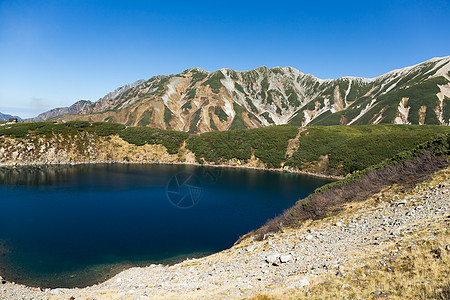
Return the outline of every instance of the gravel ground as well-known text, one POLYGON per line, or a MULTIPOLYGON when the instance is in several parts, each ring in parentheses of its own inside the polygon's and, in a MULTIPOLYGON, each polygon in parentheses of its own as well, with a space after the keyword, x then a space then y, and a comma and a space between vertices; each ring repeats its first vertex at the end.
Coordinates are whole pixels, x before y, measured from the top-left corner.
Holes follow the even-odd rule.
POLYGON ((384 248, 409 234, 423 229, 437 220, 442 220, 450 216, 450 171, 442 176, 438 184, 424 184, 407 193, 397 193, 388 188, 369 201, 348 206, 345 213, 326 220, 312 222, 297 230, 290 229, 269 237, 263 241, 246 241, 227 250, 204 258, 188 260, 172 266, 154 265, 143 268, 132 268, 101 284, 81 289, 38 289, 7 282, 0 285, 0 299, 129 299, 188 298, 205 299, 242 298, 280 288, 284 289, 297 288, 308 285, 322 275, 344 269, 353 263, 364 258, 370 252, 384 248))

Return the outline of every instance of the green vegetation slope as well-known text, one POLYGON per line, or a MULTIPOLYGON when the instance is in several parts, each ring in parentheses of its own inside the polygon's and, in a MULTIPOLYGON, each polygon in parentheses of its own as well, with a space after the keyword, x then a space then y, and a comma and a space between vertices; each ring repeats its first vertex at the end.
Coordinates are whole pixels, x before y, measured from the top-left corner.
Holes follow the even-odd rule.
POLYGON ((139 147, 145 145, 162 145, 170 155, 178 155, 180 162, 190 162, 184 154, 192 152, 195 162, 222 165, 241 165, 271 168, 281 168, 292 171, 305 171, 329 175, 344 176, 353 172, 362 170, 392 157, 399 152, 409 150, 420 144, 443 134, 450 133, 450 128, 446 126, 430 125, 394 125, 390 124, 378 125, 350 126, 317 126, 302 128, 289 125, 272 126, 247 130, 236 130, 198 134, 143 127, 126 127, 121 124, 102 122, 72 121, 64 123, 48 122, 31 122, 0 126, 0 142, 4 143, 6 137, 18 139, 27 139, 39 137, 46 139, 56 135, 63 141, 65 137, 73 139, 82 132, 99 137, 117 136, 126 142, 139 147))

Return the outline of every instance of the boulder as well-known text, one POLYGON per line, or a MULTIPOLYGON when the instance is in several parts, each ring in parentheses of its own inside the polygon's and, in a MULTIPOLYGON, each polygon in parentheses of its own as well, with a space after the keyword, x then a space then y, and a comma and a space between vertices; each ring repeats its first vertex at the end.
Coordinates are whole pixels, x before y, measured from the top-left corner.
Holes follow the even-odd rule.
POLYGON ((301 288, 307 286, 311 285, 310 284, 309 280, 305 278, 303 278, 298 281, 294 282, 287 287, 288 289, 292 289, 301 288))
POLYGON ((282 256, 281 254, 279 258, 281 262, 282 263, 286 263, 292 260, 293 258, 294 257, 290 254, 282 254, 282 256))
POLYGON ((280 254, 276 252, 275 252, 271 254, 266 257, 266 262, 272 265, 278 265, 280 261, 279 262, 280 254))

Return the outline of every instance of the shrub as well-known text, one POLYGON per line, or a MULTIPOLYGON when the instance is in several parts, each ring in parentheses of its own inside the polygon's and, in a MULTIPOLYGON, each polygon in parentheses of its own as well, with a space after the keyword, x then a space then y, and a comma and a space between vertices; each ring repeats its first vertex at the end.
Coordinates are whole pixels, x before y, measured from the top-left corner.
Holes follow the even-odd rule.
POLYGON ((30 134, 40 135, 59 134, 72 132, 73 133, 83 131, 91 131, 100 136, 106 136, 118 133, 126 127, 121 124, 102 122, 91 123, 87 121, 71 121, 64 123, 56 123, 49 121, 44 122, 31 122, 15 124, 10 126, 0 127, 0 135, 10 135, 14 137, 24 137, 30 134))
POLYGON ((154 128, 144 127, 130 127, 120 131, 119 136, 126 141, 130 143, 135 145, 140 146, 147 144, 160 144, 164 146, 170 154, 176 154, 183 143, 188 137, 188 133, 175 131, 163 130, 154 128))
POLYGON ((221 79, 225 79, 225 77, 222 73, 221 71, 217 71, 213 73, 212 74, 208 79, 201 84, 202 86, 206 86, 209 85, 213 93, 214 93, 218 94, 222 86, 221 79))
POLYGON ((279 230, 284 226, 293 227, 297 227, 304 221, 308 219, 319 219, 324 218, 336 213, 340 208, 339 206, 347 202, 364 200, 369 196, 380 191, 384 186, 396 184, 413 186, 417 183, 422 181, 429 175, 449 165, 450 145, 450 134, 448 135, 443 135, 417 146, 413 149, 399 153, 393 157, 380 164, 369 167, 362 171, 354 174, 345 179, 325 185, 315 190, 313 194, 302 200, 297 202, 292 208, 286 210, 279 216, 269 221, 256 232, 256 239, 262 239, 268 232, 275 232, 279 230))
POLYGON ((328 156, 328 173, 336 175, 345 175, 353 172, 362 170, 368 167, 379 163, 388 158, 392 157, 397 153, 410 149, 417 145, 433 138, 440 134, 450 132, 450 128, 443 126, 393 125, 366 125, 362 126, 324 126, 312 127, 302 134, 300 140, 300 147, 293 155, 286 165, 303 169, 318 162, 321 157, 328 156))
POLYGON ((31 132, 35 130, 48 125, 49 124, 53 124, 53 122, 27 122, 25 123, 21 123, 9 125, 5 125, 1 127, 0 128, 0 135, 10 135, 14 137, 22 138, 24 137, 31 132))
POLYGON ((288 125, 275 126, 246 130, 236 130, 220 132, 210 132, 189 138, 187 142, 187 147, 195 153, 197 161, 203 159, 209 162, 213 162, 220 163, 235 158, 239 160, 249 160, 253 154, 270 167, 278 168, 284 160, 289 138, 290 139, 294 138, 298 132, 298 128, 288 125))
POLYGON ((96 122, 92 124, 92 128, 95 133, 100 136, 107 136, 112 135, 119 134, 120 131, 126 128, 123 124, 114 123, 100 122, 96 122))

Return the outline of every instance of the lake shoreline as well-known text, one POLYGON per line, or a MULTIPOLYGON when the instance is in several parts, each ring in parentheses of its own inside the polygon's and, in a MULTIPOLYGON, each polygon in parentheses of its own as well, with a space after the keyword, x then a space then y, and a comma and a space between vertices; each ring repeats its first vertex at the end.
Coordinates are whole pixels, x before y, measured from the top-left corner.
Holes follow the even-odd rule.
POLYGON ((254 167, 242 165, 233 165, 219 164, 221 165, 203 163, 205 164, 186 162, 173 162, 155 161, 151 162, 121 161, 112 161, 94 160, 92 161, 62 162, 57 162, 35 163, 37 162, 30 163, 26 162, 12 163, 0 163, 0 168, 32 167, 53 166, 68 166, 98 164, 106 164, 141 165, 181 165, 206 167, 227 168, 246 169, 287 173, 304 175, 335 180, 341 180, 346 177, 340 176, 330 175, 305 171, 297 170, 293 170, 280 168, 276 168, 254 167))

